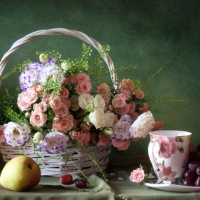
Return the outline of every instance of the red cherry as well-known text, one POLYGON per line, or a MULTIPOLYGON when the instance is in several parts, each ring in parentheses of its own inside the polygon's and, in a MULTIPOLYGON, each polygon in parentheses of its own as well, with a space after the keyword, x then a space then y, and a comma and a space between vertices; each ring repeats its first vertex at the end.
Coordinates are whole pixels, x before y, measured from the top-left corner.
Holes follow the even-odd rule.
POLYGON ((60 179, 60 183, 65 185, 70 184, 72 183, 73 179, 72 175, 70 174, 65 174, 61 176, 60 179))

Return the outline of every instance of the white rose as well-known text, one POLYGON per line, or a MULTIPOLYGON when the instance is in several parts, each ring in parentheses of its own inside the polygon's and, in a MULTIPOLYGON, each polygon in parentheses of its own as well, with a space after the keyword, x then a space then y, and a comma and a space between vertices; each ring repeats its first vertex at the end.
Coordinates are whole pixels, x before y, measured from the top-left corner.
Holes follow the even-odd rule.
POLYGON ((113 127, 114 122, 115 118, 116 117, 114 113, 110 112, 106 112, 105 114, 106 120, 106 127, 113 127))
POLYGON ((103 97, 101 95, 97 94, 94 99, 94 105, 96 108, 100 107, 101 108, 105 106, 105 101, 103 97))
POLYGON ((149 111, 148 111, 144 113, 139 116, 131 126, 129 130, 130 132, 130 136, 133 138, 144 138, 148 135, 149 131, 151 131, 153 128, 155 124, 155 120, 151 112, 149 111))
POLYGON ((104 110, 103 108, 97 108, 97 109, 89 114, 89 119, 92 124, 96 127, 96 129, 103 127, 107 126, 106 125, 106 119, 105 115, 104 110))
POLYGON ((92 95, 88 94, 81 94, 78 98, 78 103, 79 105, 82 109, 86 109, 87 105, 93 103, 94 101, 94 97, 92 95))

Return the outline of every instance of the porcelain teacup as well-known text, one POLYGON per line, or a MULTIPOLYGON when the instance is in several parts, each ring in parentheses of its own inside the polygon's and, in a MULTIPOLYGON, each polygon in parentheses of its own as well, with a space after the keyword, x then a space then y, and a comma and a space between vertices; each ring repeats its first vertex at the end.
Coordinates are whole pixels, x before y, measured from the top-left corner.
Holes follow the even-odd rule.
POLYGON ((189 132, 184 131, 168 130, 163 130, 159 131, 153 131, 149 133, 150 135, 150 142, 148 148, 148 154, 154 171, 159 181, 163 183, 170 183, 181 176, 184 171, 186 170, 189 158, 189 148, 191 133, 189 132))

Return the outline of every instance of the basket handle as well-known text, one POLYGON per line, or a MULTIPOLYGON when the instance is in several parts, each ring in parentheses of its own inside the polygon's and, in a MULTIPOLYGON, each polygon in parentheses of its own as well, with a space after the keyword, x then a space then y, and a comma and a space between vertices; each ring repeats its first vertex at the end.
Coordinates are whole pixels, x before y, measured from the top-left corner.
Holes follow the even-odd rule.
MULTIPOLYGON (((48 35, 69 35, 77 38, 89 44, 95 48, 99 52, 102 46, 101 44, 94 39, 81 32, 75 30, 71 30, 62 28, 53 28, 55 29, 40 30, 33 32, 16 41, 11 47, 3 56, 0 63, 0 79, 1 79, 3 71, 12 53, 19 48, 24 44, 38 37, 48 35)), ((107 55, 104 57, 103 58, 108 67, 110 74, 111 79, 113 83, 114 88, 117 89, 117 75, 114 66, 113 62, 109 55, 107 55)), ((1 80, 0 80, 0 84, 1 84, 1 80)))

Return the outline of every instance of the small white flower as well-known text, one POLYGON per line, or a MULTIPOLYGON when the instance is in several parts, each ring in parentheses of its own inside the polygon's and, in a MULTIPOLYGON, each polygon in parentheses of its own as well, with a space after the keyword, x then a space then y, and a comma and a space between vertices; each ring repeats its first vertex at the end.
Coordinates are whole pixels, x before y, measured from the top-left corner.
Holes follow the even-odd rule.
POLYGON ((39 58, 40 62, 44 62, 43 63, 48 61, 49 58, 48 57, 46 54, 43 53, 39 55, 39 58))

